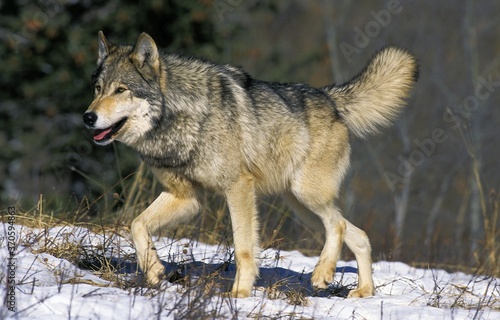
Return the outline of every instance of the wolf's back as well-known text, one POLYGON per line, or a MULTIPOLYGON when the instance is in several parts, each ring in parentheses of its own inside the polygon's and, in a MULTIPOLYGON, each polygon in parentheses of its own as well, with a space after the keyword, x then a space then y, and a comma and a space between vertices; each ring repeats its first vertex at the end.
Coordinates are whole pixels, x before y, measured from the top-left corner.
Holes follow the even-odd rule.
POLYGON ((418 65, 414 56, 405 50, 393 47, 388 47, 378 52, 371 60, 364 70, 350 81, 340 86, 331 86, 324 88, 333 98, 336 102, 338 111, 349 129, 357 136, 361 137, 378 132, 379 128, 388 126, 399 113, 404 105, 405 101, 418 77, 418 65))

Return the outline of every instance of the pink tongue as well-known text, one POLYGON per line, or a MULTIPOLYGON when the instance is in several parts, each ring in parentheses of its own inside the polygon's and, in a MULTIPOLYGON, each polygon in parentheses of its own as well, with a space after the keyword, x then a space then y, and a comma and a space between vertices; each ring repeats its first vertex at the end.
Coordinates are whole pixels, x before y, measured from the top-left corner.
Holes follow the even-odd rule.
POLYGON ((107 129, 98 134, 93 137, 95 139, 93 140, 99 141, 103 139, 104 139, 104 138, 111 130, 111 128, 107 129))

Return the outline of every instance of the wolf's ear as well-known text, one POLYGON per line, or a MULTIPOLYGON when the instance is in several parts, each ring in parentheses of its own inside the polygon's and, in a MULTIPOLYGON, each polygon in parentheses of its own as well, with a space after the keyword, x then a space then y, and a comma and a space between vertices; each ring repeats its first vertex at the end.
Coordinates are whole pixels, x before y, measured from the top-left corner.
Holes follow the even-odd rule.
POLYGON ((98 49, 98 59, 97 64, 100 65, 109 54, 111 45, 111 43, 107 40, 102 31, 98 31, 98 44, 99 42, 98 49))
POLYGON ((139 37, 136 43, 130 56, 131 59, 138 69, 146 71, 144 68, 149 67, 153 73, 157 73, 160 66, 159 53, 156 44, 152 38, 152 37, 145 33, 142 33, 139 37))

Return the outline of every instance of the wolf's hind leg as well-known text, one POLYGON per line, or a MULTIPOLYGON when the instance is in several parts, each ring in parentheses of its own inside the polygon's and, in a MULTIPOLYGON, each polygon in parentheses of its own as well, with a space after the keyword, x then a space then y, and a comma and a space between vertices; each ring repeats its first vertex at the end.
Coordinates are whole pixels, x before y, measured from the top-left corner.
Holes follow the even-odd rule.
POLYGON ((151 238, 151 234, 163 226, 170 228, 174 228, 179 224, 193 217, 199 210, 199 203, 196 197, 188 198, 180 198, 168 192, 162 192, 154 202, 132 222, 131 231, 139 266, 144 273, 149 284, 154 285, 158 284, 164 275, 164 267, 159 259, 153 242, 151 238))
POLYGON ((313 286, 320 289, 325 289, 329 284, 333 282, 336 268, 337 261, 339 260, 346 230, 346 221, 342 216, 340 212, 332 203, 328 205, 319 206, 310 210, 318 216, 323 223, 325 232, 325 243, 319 258, 318 262, 314 268, 311 280, 313 286))
POLYGON ((250 296, 253 285, 258 274, 258 267, 257 258, 260 252, 259 248, 257 210, 254 187, 254 183, 251 176, 241 176, 238 181, 233 184, 226 194, 228 206, 230 211, 233 233, 237 271, 235 279, 231 293, 232 297, 241 298, 250 296))
MULTIPOLYGON (((372 273, 371 248, 369 240, 365 232, 358 228, 341 216, 341 212, 332 205, 322 210, 315 211, 325 226, 326 232, 326 236, 325 245, 318 262, 313 272, 312 281, 313 286, 319 288, 326 288, 333 280, 337 261, 339 257, 343 239, 348 247, 355 255, 358 266, 358 287, 350 292, 348 297, 368 297, 374 295, 374 287, 372 277, 372 273)), ((291 193, 287 192, 282 196, 293 211, 302 216, 306 217, 316 214, 309 209, 291 193)))
POLYGON ((371 248, 369 240, 365 232, 352 224, 346 220, 347 226, 346 228, 345 239, 346 244, 350 250, 354 253, 358 266, 358 288, 349 292, 349 297, 368 297, 374 295, 374 286, 372 276, 372 269, 371 248))

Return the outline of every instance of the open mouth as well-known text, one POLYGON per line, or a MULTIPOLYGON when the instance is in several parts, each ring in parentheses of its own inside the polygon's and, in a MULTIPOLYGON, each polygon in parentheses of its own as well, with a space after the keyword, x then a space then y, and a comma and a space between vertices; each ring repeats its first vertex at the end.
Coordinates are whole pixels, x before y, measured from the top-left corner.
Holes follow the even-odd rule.
POLYGON ((101 143, 111 139, 113 135, 117 133, 123 126, 127 120, 126 116, 125 118, 124 118, 120 120, 110 127, 105 129, 98 129, 94 130, 94 134, 93 138, 96 143, 101 143))

